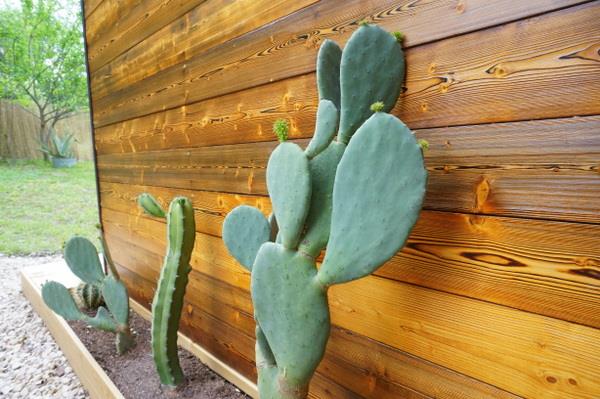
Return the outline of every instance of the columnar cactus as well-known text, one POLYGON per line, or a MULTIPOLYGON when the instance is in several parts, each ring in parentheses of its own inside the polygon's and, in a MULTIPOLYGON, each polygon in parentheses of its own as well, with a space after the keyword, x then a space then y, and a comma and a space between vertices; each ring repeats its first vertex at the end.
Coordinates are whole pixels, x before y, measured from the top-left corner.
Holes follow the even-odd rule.
POLYGON ((184 378, 179 362, 177 350, 177 334, 189 272, 191 268, 189 264, 195 241, 195 229, 194 212, 190 200, 184 197, 178 197, 172 200, 167 215, 160 205, 151 195, 144 193, 138 197, 138 202, 145 212, 153 216, 167 218, 168 246, 152 306, 152 352, 161 383, 167 386, 175 386, 181 383, 184 378))
POLYGON ((77 305, 68 289, 58 282, 47 282, 42 287, 42 296, 46 304, 55 312, 67 320, 81 320, 96 328, 116 333, 116 341, 117 353, 122 354, 134 345, 134 340, 129 327, 129 302, 126 288, 122 282, 112 275, 105 275, 99 260, 99 256, 95 247, 88 239, 81 237, 73 237, 66 244, 64 250, 64 257, 71 271, 83 281, 83 286, 79 286, 83 290, 90 290, 82 296, 91 298, 84 300, 90 304, 98 299, 100 295, 94 291, 99 290, 107 308, 99 306, 95 317, 91 317, 81 311, 77 305))
POLYGON ((320 99, 314 136, 304 152, 296 143, 287 142, 286 123, 278 122, 275 129, 281 142, 271 155, 267 167, 266 179, 274 214, 268 221, 256 207, 240 206, 227 215, 223 229, 223 239, 230 253, 251 272, 251 288, 256 320, 256 359, 259 376, 258 382, 261 399, 297 399, 306 397, 310 380, 323 356, 329 335, 330 320, 327 296, 328 287, 366 276, 392 257, 404 244, 419 215, 425 191, 427 177, 421 148, 410 130, 397 118, 388 114, 397 101, 404 76, 404 58, 397 34, 390 34, 375 26, 363 24, 349 40, 343 52, 329 39, 321 47, 317 61, 317 79, 320 99), (327 252, 319 270, 314 260, 327 245, 327 252))

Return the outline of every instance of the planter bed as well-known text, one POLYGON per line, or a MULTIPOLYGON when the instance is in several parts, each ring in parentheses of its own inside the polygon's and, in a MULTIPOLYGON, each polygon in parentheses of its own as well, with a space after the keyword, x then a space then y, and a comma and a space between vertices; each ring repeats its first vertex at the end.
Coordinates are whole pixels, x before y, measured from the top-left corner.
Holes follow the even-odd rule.
POLYGON ((150 350, 150 312, 139 304, 132 300, 131 325, 136 337, 136 347, 120 357, 116 354, 113 334, 89 328, 84 322, 67 322, 52 312, 42 300, 40 289, 43 282, 50 280, 58 281, 68 286, 75 286, 79 282, 62 261, 60 263, 25 269, 21 274, 23 293, 29 300, 36 311, 42 318, 71 365, 92 398, 143 399, 164 398, 244 399, 250 397, 227 380, 234 382, 238 387, 249 393, 252 397, 256 397, 256 388, 253 383, 180 334, 179 343, 183 348, 179 354, 182 367, 187 378, 187 382, 175 392, 162 393, 150 350), (216 372, 227 378, 226 380, 216 372))

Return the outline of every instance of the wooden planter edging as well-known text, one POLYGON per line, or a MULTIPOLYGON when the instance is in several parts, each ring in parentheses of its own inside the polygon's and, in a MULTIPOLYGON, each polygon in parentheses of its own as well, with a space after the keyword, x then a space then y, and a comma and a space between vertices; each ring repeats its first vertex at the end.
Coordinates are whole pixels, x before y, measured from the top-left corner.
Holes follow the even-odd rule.
MULTIPOLYGON (((93 399, 125 399, 121 393, 86 348, 65 320, 56 314, 46 306, 41 297, 41 285, 45 282, 51 280, 57 281, 69 286, 75 286, 80 281, 71 272, 63 261, 26 268, 21 271, 21 282, 23 294, 30 302, 33 308, 44 321, 49 330, 83 385, 93 399)), ((257 388, 254 383, 220 360, 190 339, 179 333, 178 343, 183 348, 192 353, 211 369, 252 397, 258 398, 257 388)), ((130 299, 131 309, 147 320, 151 317, 151 312, 137 302, 130 299)))

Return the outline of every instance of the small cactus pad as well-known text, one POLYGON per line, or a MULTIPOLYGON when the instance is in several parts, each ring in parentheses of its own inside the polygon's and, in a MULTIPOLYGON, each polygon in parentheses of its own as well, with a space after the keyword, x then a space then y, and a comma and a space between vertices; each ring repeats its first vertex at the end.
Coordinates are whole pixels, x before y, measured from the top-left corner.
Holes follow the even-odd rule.
POLYGON ((380 101, 384 103, 383 111, 388 112, 394 107, 399 96, 405 72, 404 57, 401 47, 394 36, 377 26, 368 24, 360 27, 351 37, 344 48, 341 63, 341 99, 340 122, 338 139, 347 144, 354 133, 372 113, 370 106, 374 103, 380 101))
POLYGON ((320 100, 316 120, 315 132, 305 151, 306 156, 310 159, 312 159, 327 148, 337 132, 339 117, 338 110, 332 102, 328 100, 320 100))
POLYGON ((316 71, 319 96, 319 100, 325 99, 331 101, 338 110, 340 109, 340 64, 342 55, 342 51, 338 45, 333 41, 326 39, 320 47, 317 59, 316 71))
POLYGON ((306 223, 306 232, 302 240, 300 247, 300 251, 312 257, 316 257, 322 249, 326 246, 330 233, 330 229, 332 206, 332 195, 335 176, 337 166, 344 152, 346 146, 336 141, 331 143, 327 149, 314 158, 310 160, 310 168, 312 188, 312 192, 310 208, 306 223))
POLYGON ((138 198, 138 203, 145 213, 152 216, 162 218, 166 218, 165 212, 157 200, 151 195, 147 193, 142 193, 138 198))
POLYGON ((127 326, 129 315, 129 305, 127 291, 123 283, 111 276, 108 276, 105 280, 102 289, 103 297, 105 297, 106 305, 117 322, 123 326, 127 326))
POLYGON ((389 114, 376 113, 360 128, 350 142, 338 166, 333 192, 332 226, 326 255, 319 273, 319 280, 326 285, 347 282, 369 274, 394 255, 404 244, 419 215, 425 193, 427 178, 421 149, 412 133, 400 120, 389 114))
POLYGON ((84 320, 91 326, 98 329, 106 331, 115 332, 118 330, 118 327, 114 320, 107 309, 101 306, 98 310, 95 316, 92 318, 85 316, 84 320))
POLYGON ((285 142, 278 145, 269 158, 266 175, 267 185, 271 198, 274 213, 278 222, 279 232, 282 236, 282 243, 287 248, 292 249, 297 247, 308 211, 311 194, 311 188, 308 159, 300 147, 294 143, 285 142))
POLYGON ((105 275, 104 275, 97 250, 93 243, 84 237, 75 236, 66 243, 64 250, 64 258, 72 272, 83 281, 90 284, 101 285, 105 275))
POLYGON ((81 320, 84 315, 78 308, 67 288, 57 282, 51 281, 45 283, 42 287, 42 297, 47 306, 51 308, 56 313, 67 320, 81 320))
POLYGON ((326 293, 315 279, 317 271, 314 262, 295 251, 291 251, 278 244, 265 243, 258 253, 252 273, 251 288, 256 317, 275 358, 278 368, 286 373, 286 380, 295 385, 305 383, 315 370, 323 355, 329 332, 329 314, 326 293))
POLYGON ((271 235, 271 227, 269 223, 262 213, 256 208, 250 206, 242 205, 237 207, 227 215, 224 221, 222 234, 224 242, 230 254, 243 266, 250 271, 257 253, 261 245, 265 242, 270 241, 271 235))

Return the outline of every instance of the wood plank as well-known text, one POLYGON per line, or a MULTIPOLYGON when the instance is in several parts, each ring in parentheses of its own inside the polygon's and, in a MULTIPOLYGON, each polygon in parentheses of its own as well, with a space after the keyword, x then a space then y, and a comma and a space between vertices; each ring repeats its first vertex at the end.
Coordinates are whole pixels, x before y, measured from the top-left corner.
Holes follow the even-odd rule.
MULTIPOLYGON (((403 250, 375 273, 379 276, 483 300, 598 328, 600 327, 600 281, 596 270, 600 262, 600 226, 594 225, 468 215, 442 212, 424 211, 403 250)), ((254 205, 258 204, 267 215, 271 210, 266 198, 241 197, 224 194, 189 192, 165 192, 150 190, 162 203, 176 195, 187 195, 194 202, 198 232, 193 266, 201 270, 209 269, 214 275, 237 282, 236 286, 245 287, 249 283, 245 274, 221 275, 235 264, 220 239, 222 222, 226 214, 238 204, 254 205)), ((102 190, 102 202, 105 219, 121 229, 122 238, 127 239, 127 231, 137 235, 144 234, 144 245, 151 241, 157 245, 146 249, 161 253, 165 226, 159 221, 148 218, 138 211, 133 194, 129 200, 107 199, 107 191, 102 190)))
MULTIPOLYGON (((430 175, 425 203, 425 209, 596 223, 600 223, 600 180, 599 166, 600 152, 600 116, 418 130, 416 135, 431 142, 425 159, 430 175)), ((153 151, 102 154, 98 156, 99 177, 102 181, 132 185, 150 185, 181 189, 266 195, 265 171, 267 159, 277 142, 258 142, 235 145, 153 151)), ((259 138, 253 129, 249 136, 241 135, 240 141, 252 136, 259 138)), ((164 140, 166 146, 170 146, 174 141, 164 140)), ((155 137, 150 141, 157 143, 161 138, 155 137)), ((307 140, 299 140, 300 145, 306 145, 307 140)), ((196 131, 195 136, 208 137, 196 131)), ((262 131, 262 124, 257 128, 262 131)))
POLYGON ((192 9, 206 0, 180 0, 176 1, 166 0, 149 0, 145 1, 135 0, 122 0, 117 2, 119 12, 110 14, 102 23, 105 29, 89 31, 88 40, 88 50, 87 55, 91 74, 119 55, 169 23, 185 14, 192 9))
POLYGON ((176 64, 180 64, 201 53, 215 46, 226 42, 312 4, 318 0, 207 0, 185 14, 141 41, 91 74, 91 85, 94 97, 98 99, 157 73, 176 64))
POLYGON ((83 0, 84 15, 86 19, 92 14, 103 0, 83 0))
MULTIPOLYGON (((318 371, 324 385, 321 389, 313 385, 315 397, 327 397, 317 391, 329 391, 333 381, 347 381, 349 378, 355 382, 345 389, 349 392, 355 392, 352 397, 385 398, 422 398, 431 396, 441 398, 515 398, 515 396, 492 386, 487 385, 402 352, 342 329, 334 327, 328 347, 327 354, 318 371)), ((190 284, 186 300, 190 302, 183 319, 189 318, 199 309, 218 309, 220 314, 217 318, 223 316, 221 308, 230 308, 230 302, 225 298, 215 300, 213 296, 229 288, 243 299, 243 310, 224 315, 229 328, 237 328, 248 336, 254 335, 254 324, 252 316, 248 312, 251 308, 251 302, 247 287, 243 291, 194 270, 190 277, 190 284)), ((156 265, 160 265, 160 256, 137 247, 154 266, 149 273, 146 263, 139 264, 129 261, 126 254, 121 258, 130 262, 128 267, 134 270, 125 272, 145 281, 141 285, 145 285, 148 277, 151 285, 157 279, 159 271, 156 265)), ((117 247, 128 245, 118 238, 117 247)))
MULTIPOLYGON (((600 25, 595 17, 600 11, 600 4, 593 2, 537 17, 459 36, 412 48, 407 51, 407 88, 400 106, 394 111, 413 128, 417 128, 527 119, 553 118, 562 116, 596 114, 600 112, 599 81, 595 78, 600 69, 599 56, 594 49, 599 45, 600 25)), ((174 66, 135 84, 96 100, 94 104, 95 127, 113 123, 298 75, 312 72, 319 41, 326 37, 305 33, 314 31, 314 26, 326 26, 318 31, 344 31, 338 38, 342 42, 348 38, 351 29, 339 29, 339 20, 345 20, 348 26, 354 26, 367 12, 364 1, 354 0, 346 2, 342 11, 336 1, 324 1, 235 40, 235 46, 228 43, 215 47, 183 64, 174 66)), ((402 26, 399 15, 379 12, 377 21, 386 29, 395 30, 402 26)), ((382 7, 390 7, 388 3, 377 2, 382 7)))
MULTIPOLYGON (((413 46, 511 21, 575 4, 582 1, 560 1, 538 0, 517 4, 506 0, 473 0, 466 6, 449 0, 420 2, 416 3, 405 0, 382 2, 371 4, 345 2, 343 12, 335 2, 313 6, 297 16, 293 16, 289 22, 281 22, 276 29, 271 29, 264 35, 271 35, 275 32, 281 33, 283 26, 288 38, 278 40, 281 36, 273 36, 272 45, 282 42, 288 45, 289 33, 300 36, 307 31, 313 41, 346 33, 356 28, 356 22, 368 15, 379 23, 392 24, 391 17, 407 36, 406 45, 413 46), (332 26, 330 29, 320 29, 316 33, 313 26, 332 26), (333 18, 333 10, 338 14, 337 19, 333 18), (292 25, 295 32, 289 32, 292 25)), ((228 26, 244 22, 250 14, 260 21, 262 9, 270 7, 278 2, 250 1, 243 0, 230 5, 224 2, 209 1, 188 14, 185 20, 176 20, 150 37, 136 49, 132 49, 92 75, 92 84, 95 98, 101 98, 112 92, 117 91, 179 63, 185 63, 213 46, 202 46, 204 42, 217 32, 229 39, 228 26), (143 61, 150 54, 154 62, 151 66, 143 61), (204 15, 203 26, 196 26, 204 15), (156 45, 166 48, 156 52, 156 45), (178 59, 171 58, 178 53, 178 59), (133 75, 124 72, 129 70, 133 75)), ((268 19, 268 23, 316 2, 301 1, 297 6, 290 6, 290 12, 268 19)), ((267 23, 255 23, 251 29, 243 29, 238 33, 246 33, 267 23)))
MULTIPOLYGON (((329 294, 333 324, 464 374, 523 396, 539 398, 596 398, 600 393, 600 382, 595 378, 600 371, 600 330, 481 301, 383 278, 372 276, 341 286, 332 287, 329 294)), ((104 219, 110 240, 122 240, 111 232, 113 222, 104 219)), ((128 233, 131 238, 139 231, 134 226, 128 233)))
POLYGON ((64 262, 61 260, 55 263, 29 267, 20 272, 22 291, 35 311, 42 319, 84 387, 92 399, 124 399, 123 395, 100 366, 65 320, 53 312, 44 302, 41 295, 41 287, 44 282, 51 280, 60 282, 69 286, 75 286, 80 280, 71 273, 64 262))

